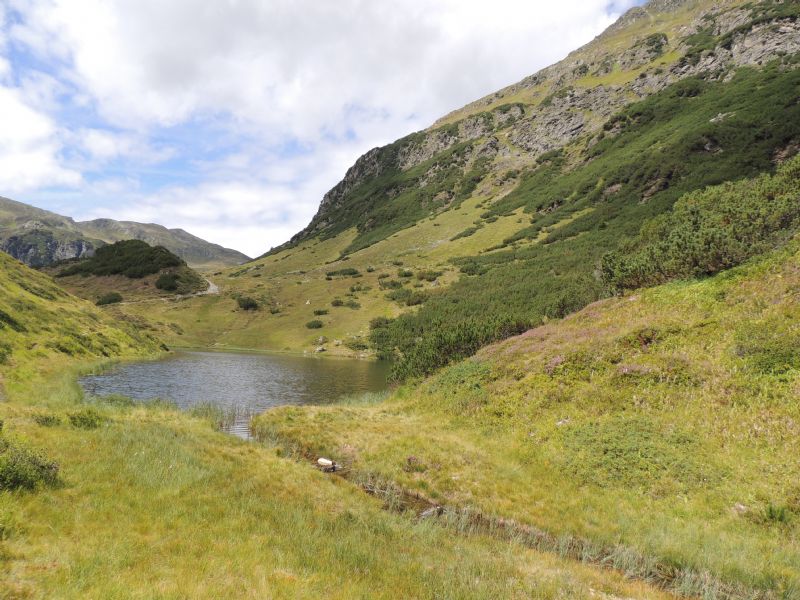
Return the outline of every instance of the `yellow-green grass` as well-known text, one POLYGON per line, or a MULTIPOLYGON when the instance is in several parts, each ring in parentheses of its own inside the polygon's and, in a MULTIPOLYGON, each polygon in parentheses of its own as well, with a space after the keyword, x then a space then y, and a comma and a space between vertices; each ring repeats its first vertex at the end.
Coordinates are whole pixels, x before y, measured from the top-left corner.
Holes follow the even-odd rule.
MULTIPOLYGON (((426 381, 401 388, 386 402, 366 406, 282 408, 255 418, 254 427, 261 436, 314 453, 323 453, 437 502, 538 527, 557 536, 573 536, 603 545, 621 544, 658 561, 709 573, 734 586, 773 591, 779 598, 800 596, 800 375, 799 241, 787 249, 705 281, 676 283, 597 303, 574 315, 483 350, 475 358, 448 368, 426 381)), ((725 597, 711 589, 707 597, 725 597)))
MULTIPOLYGON (((207 287, 204 281, 189 267, 168 268, 162 272, 133 279, 123 275, 93 276, 75 275, 57 278, 56 282, 70 293, 93 302, 110 292, 118 292, 122 297, 124 302, 136 302, 145 300, 168 299, 174 298, 180 291, 169 291, 157 288, 155 284, 159 277, 165 273, 174 273, 182 277, 190 285, 182 285, 182 292, 191 293, 202 291, 207 287)), ((61 268, 44 270, 49 274, 55 275, 61 268)))
POLYGON ((321 335, 327 338, 326 350, 332 354, 361 355, 364 351, 347 348, 346 342, 358 339, 363 342, 369 334, 369 320, 379 316, 394 317, 403 310, 412 310, 386 298, 387 290, 380 289, 379 276, 385 274, 397 280, 399 267, 414 271, 435 270, 443 273, 435 282, 420 281, 414 275, 405 286, 414 290, 437 290, 458 278, 458 271, 448 263, 452 257, 476 254, 489 248, 528 224, 529 218, 519 210, 492 223, 487 223, 471 236, 451 241, 453 237, 474 224, 489 203, 508 191, 508 186, 496 186, 487 182, 476 197, 468 199, 459 207, 438 214, 341 260, 341 254, 356 235, 353 229, 326 240, 315 239, 276 254, 208 276, 220 289, 221 294, 178 300, 132 303, 116 309, 154 322, 159 334, 172 346, 245 348, 312 353, 318 346, 321 335), (262 305, 256 312, 239 309, 236 298, 240 296, 252 297, 262 305), (326 273, 343 268, 356 268, 362 277, 336 276, 328 280, 326 273), (335 307, 330 304, 335 298, 358 301, 360 308, 335 307), (306 324, 315 318, 325 323, 321 329, 307 329, 306 324), (350 292, 351 286, 368 286, 370 290, 350 292), (329 310, 327 315, 315 315, 313 310, 329 310))
POLYGON ((112 319, 92 304, 67 293, 45 274, 32 270, 4 253, 0 253, 0 366, 21 367, 33 360, 43 360, 62 355, 87 358, 93 358, 123 354, 149 354, 156 350, 160 343, 124 319, 112 319))
POLYGON ((31 492, 0 492, 0 598, 21 598, 581 598, 604 597, 666 598, 663 594, 642 583, 625 581, 620 573, 594 569, 484 535, 459 535, 432 522, 383 510, 379 501, 344 480, 280 457, 276 451, 213 430, 210 423, 162 405, 137 406, 95 401, 87 406, 73 377, 91 365, 61 356, 45 361, 34 359, 16 367, 7 386, 7 401, 0 404, 5 436, 41 451, 60 465, 60 485, 31 492), (100 427, 86 429, 70 425, 70 415, 88 410, 100 417, 100 427))

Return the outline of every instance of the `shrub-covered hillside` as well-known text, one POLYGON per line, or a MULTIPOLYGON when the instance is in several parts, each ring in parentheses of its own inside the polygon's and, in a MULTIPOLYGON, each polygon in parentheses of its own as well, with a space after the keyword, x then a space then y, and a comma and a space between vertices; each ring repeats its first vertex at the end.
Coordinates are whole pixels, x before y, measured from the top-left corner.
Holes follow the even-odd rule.
MULTIPOLYGON (((800 72, 779 61, 762 70, 740 69, 727 81, 708 81, 696 78, 681 81, 611 117, 603 131, 581 147, 545 154, 514 190, 485 213, 486 219, 523 207, 531 223, 500 243, 498 250, 456 260, 463 277, 442 292, 432 295, 419 311, 403 315, 387 327, 373 333, 373 340, 384 355, 396 351, 400 357, 397 374, 401 377, 428 373, 453 359, 469 355, 487 343, 521 331, 548 318, 559 318, 608 293, 598 273, 602 256, 632 238, 648 220, 667 211, 682 194, 774 169, 776 157, 800 138, 800 105, 796 103, 800 72)), ((757 205, 772 203, 771 192, 766 192, 734 218, 750 219, 757 205)), ((794 171, 787 171, 784 181, 796 186, 794 171)), ((792 223, 779 220, 770 226, 780 229, 792 223)), ((758 192, 756 184, 741 193, 758 192)))
POLYGON ((141 240, 126 240, 99 248, 91 258, 71 262, 64 266, 56 266, 47 270, 55 275, 59 284, 75 295, 95 301, 99 304, 109 304, 122 301, 146 300, 158 297, 190 294, 206 290, 209 284, 179 257, 163 247, 149 245, 141 240))
POLYGON ((99 248, 92 257, 84 259, 64 268, 58 272, 57 277, 64 277, 78 274, 103 276, 120 274, 133 279, 156 273, 164 268, 184 266, 185 262, 177 256, 162 246, 152 246, 140 240, 125 240, 99 248))

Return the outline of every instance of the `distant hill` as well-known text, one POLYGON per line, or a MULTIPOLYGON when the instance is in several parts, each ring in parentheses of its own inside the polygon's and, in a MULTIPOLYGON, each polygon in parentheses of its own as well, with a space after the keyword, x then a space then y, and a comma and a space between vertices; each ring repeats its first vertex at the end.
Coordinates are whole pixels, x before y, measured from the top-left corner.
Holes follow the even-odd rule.
POLYGON ((105 244, 130 239, 138 239, 155 246, 160 245, 175 253, 193 267, 202 268, 214 268, 238 265, 249 260, 247 256, 237 251, 208 242, 181 229, 169 229, 161 225, 103 219, 80 222, 67 217, 12 200, 0 196, 0 249, 28 265, 36 267, 46 266, 61 260, 91 256, 97 248, 105 244))

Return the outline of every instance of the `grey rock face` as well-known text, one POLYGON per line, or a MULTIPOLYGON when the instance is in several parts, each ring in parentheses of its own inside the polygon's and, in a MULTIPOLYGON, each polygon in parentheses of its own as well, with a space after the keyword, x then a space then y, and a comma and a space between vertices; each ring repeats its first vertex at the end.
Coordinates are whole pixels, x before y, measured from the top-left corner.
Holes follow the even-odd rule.
POLYGON ((76 258, 84 258, 94 255, 95 246, 86 240, 78 240, 62 241, 55 239, 51 232, 38 230, 36 235, 13 236, 0 242, 0 249, 20 261, 32 267, 39 267, 46 266, 58 261, 76 258))

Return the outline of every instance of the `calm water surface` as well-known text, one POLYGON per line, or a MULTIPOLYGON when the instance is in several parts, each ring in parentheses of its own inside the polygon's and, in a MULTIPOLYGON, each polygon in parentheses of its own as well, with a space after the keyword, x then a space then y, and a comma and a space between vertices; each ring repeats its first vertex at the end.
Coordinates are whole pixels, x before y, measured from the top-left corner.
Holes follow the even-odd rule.
POLYGON ((244 437, 249 437, 248 423, 251 416, 274 406, 331 403, 346 395, 381 390, 387 387, 388 364, 380 362, 328 358, 324 359, 280 355, 210 352, 178 352, 162 360, 125 363, 103 374, 84 377, 79 381, 87 394, 99 396, 121 394, 136 400, 159 398, 172 401, 182 408, 190 408, 199 404, 213 404, 236 416, 228 432, 244 437))

